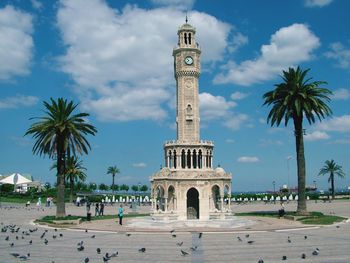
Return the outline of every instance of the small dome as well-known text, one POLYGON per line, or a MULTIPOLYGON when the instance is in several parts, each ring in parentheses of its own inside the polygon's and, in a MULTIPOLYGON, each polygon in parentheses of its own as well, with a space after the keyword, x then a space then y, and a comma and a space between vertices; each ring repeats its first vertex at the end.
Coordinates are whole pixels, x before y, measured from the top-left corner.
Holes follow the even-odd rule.
POLYGON ((188 31, 195 31, 195 28, 191 25, 187 23, 183 24, 181 27, 180 25, 179 31, 185 30, 188 31))
POLYGON ((215 173, 219 175, 224 175, 226 173, 224 169, 222 167, 218 167, 215 169, 215 173))

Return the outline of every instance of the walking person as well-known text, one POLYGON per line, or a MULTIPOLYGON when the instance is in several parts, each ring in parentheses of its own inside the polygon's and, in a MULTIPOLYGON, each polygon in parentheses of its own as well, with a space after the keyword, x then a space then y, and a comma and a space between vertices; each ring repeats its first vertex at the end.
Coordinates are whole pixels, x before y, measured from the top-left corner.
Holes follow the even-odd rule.
POLYGON ((95 216, 99 216, 100 214, 100 210, 99 203, 96 202, 95 207, 95 216))
POLYGON ((103 202, 99 204, 101 205, 100 206, 99 215, 102 216, 104 215, 104 206, 105 206, 103 202))
POLYGON ((122 222, 124 210, 122 204, 121 204, 118 210, 119 224, 122 225, 122 222))

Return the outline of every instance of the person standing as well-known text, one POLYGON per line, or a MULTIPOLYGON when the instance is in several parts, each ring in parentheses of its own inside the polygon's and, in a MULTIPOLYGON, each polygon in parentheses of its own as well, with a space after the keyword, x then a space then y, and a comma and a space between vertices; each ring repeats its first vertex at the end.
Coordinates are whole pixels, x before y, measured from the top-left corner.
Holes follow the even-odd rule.
POLYGON ((100 213, 99 203, 97 202, 96 201, 95 208, 95 216, 98 216, 100 213))
POLYGON ((104 215, 104 203, 102 203, 104 202, 100 203, 100 208, 99 215, 102 216, 104 215))
POLYGON ((121 204, 118 210, 119 224, 122 225, 122 222, 124 210, 122 204, 121 204))

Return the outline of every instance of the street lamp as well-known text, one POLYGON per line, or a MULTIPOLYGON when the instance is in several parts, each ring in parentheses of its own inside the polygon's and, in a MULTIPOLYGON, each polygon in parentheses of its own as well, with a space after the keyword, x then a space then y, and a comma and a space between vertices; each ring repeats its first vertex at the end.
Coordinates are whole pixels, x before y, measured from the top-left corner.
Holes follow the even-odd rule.
POLYGON ((287 186, 289 190, 290 188, 290 179, 289 181, 290 175, 290 171, 289 162, 292 158, 292 156, 288 156, 286 157, 287 163, 287 186))
POLYGON ((313 182, 314 184, 314 188, 316 192, 317 189, 316 180, 314 180, 313 182))

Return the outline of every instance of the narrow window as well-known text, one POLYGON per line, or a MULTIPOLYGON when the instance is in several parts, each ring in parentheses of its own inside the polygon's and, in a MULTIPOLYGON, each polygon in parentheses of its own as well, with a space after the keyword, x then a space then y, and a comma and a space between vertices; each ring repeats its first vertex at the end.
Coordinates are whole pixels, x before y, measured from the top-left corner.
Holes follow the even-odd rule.
POLYGON ((189 41, 188 41, 191 46, 191 33, 187 34, 189 35, 188 38, 189 41))
POLYGON ((187 33, 184 33, 184 41, 187 46, 187 33))

